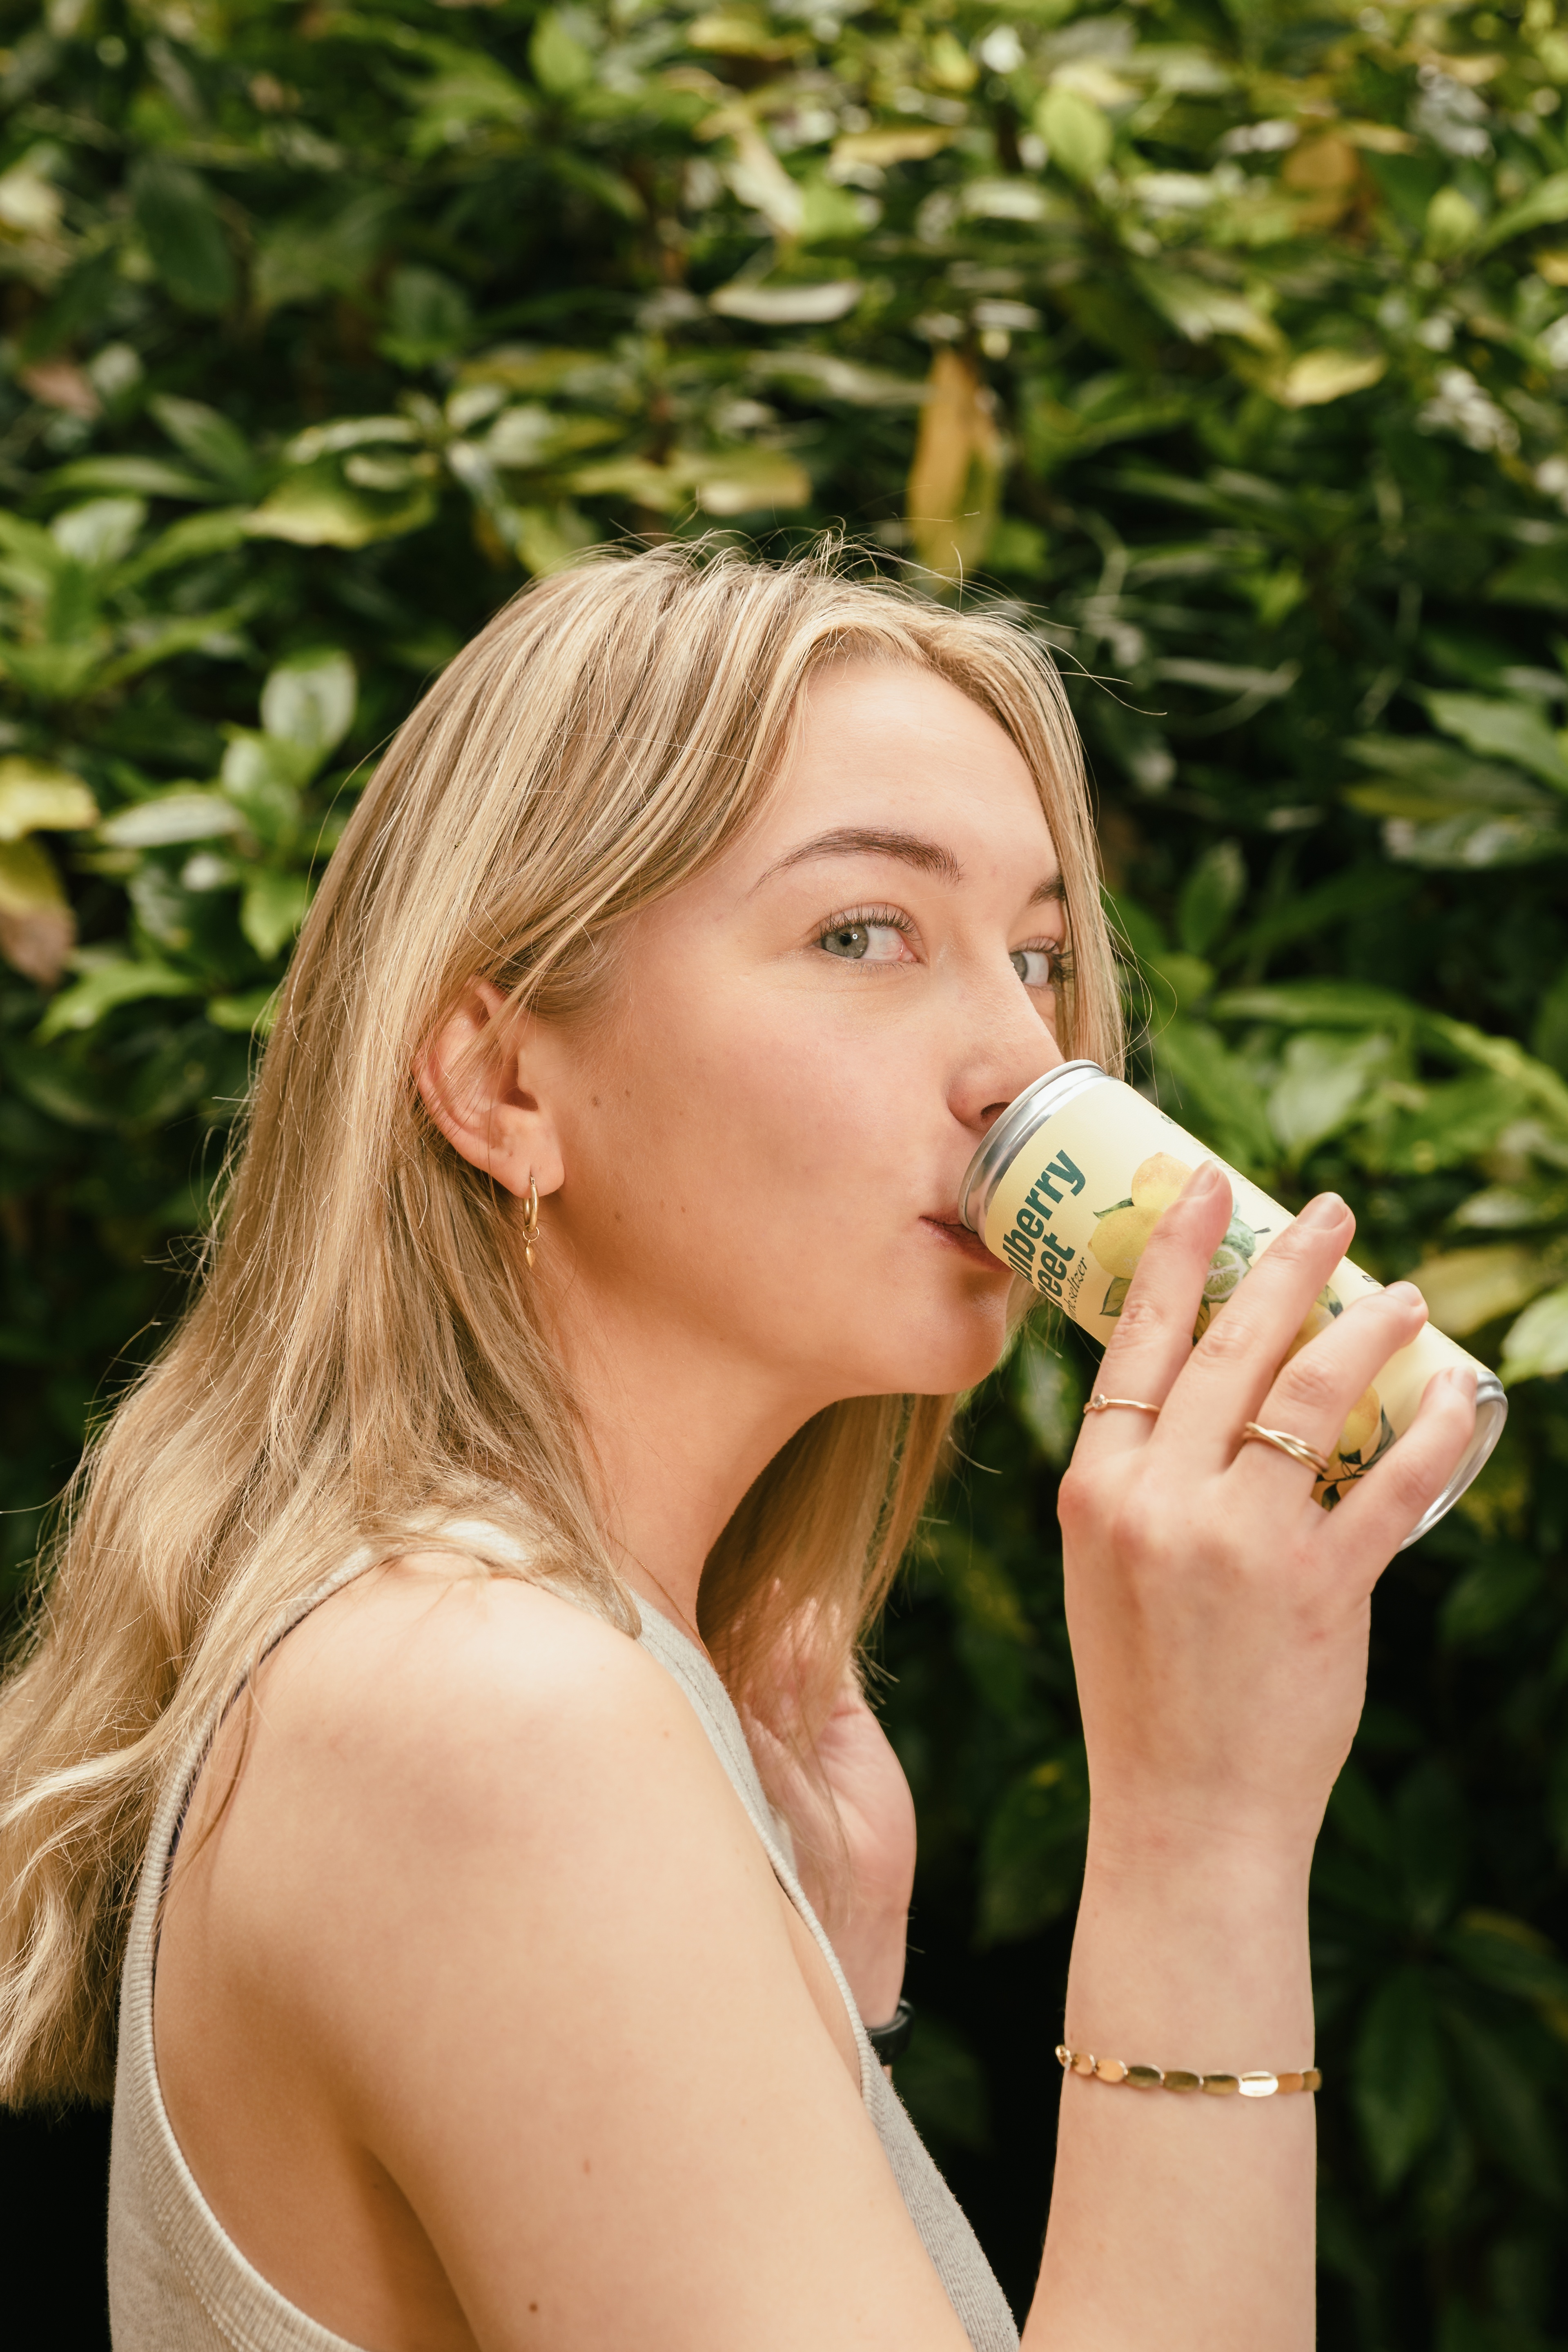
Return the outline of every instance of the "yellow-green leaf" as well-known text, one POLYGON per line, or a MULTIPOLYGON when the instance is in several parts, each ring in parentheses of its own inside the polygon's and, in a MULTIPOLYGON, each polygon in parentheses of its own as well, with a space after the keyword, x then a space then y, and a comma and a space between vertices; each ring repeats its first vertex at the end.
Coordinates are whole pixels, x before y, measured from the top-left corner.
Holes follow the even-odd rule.
POLYGON ((1501 1376, 1505 1385, 1513 1385, 1528 1378, 1554 1376, 1568 1371, 1568 1284, 1536 1297, 1510 1328, 1504 1340, 1501 1356, 1501 1376))
POLYGON ((1075 89, 1056 85, 1047 90, 1036 110, 1035 123, 1056 162, 1072 179, 1091 183, 1104 170, 1111 153, 1112 135, 1110 122, 1101 109, 1075 89))
POLYGON ((1386 357, 1382 353, 1360 354, 1324 347, 1303 354, 1267 385, 1271 396, 1283 405, 1293 408, 1325 404, 1378 383, 1386 371, 1386 357))
POLYGON ((1451 1337, 1461 1338, 1523 1305, 1552 1281, 1555 1269, 1551 1257, 1526 1246, 1512 1244, 1457 1250, 1425 1261, 1409 1276, 1425 1297, 1434 1323, 1451 1337))
POLYGON ((63 767, 21 756, 0 758, 0 843, 16 843, 32 832, 78 830, 96 824, 99 813, 93 796, 80 779, 63 767))

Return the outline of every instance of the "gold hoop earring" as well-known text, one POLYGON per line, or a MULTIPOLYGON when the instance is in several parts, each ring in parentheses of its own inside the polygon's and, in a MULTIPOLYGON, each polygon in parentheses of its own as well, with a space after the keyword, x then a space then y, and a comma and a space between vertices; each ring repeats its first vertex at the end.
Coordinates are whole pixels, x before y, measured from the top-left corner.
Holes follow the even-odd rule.
POLYGON ((528 1201, 524 1212, 522 1231, 523 1234, 525 1264, 530 1272, 533 1269, 535 1262, 535 1245, 540 1234, 539 1200, 536 1185, 531 1175, 528 1201))

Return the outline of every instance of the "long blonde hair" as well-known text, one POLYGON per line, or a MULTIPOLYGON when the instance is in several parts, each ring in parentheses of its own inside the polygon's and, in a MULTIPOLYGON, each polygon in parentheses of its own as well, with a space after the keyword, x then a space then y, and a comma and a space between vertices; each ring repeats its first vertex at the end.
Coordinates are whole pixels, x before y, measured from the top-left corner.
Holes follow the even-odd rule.
MULTIPOLYGON (((0 1706, 0 2100, 108 2095, 113 2084, 113 2004, 128 1906, 157 1805, 294 1604, 361 1548, 378 1559, 428 1542, 432 1513, 481 1515, 522 1547, 538 1574, 630 1633, 639 1621, 599 1528, 577 1414, 518 1268, 513 1227, 490 1186, 436 1133, 412 1076, 421 1046, 476 973, 545 1018, 586 1013, 611 983, 616 922, 701 871, 750 823, 781 768, 808 677, 828 660, 858 656, 939 673, 997 719, 1032 769, 1061 862, 1077 976, 1068 1013, 1073 1049, 1115 1065, 1117 999, 1078 739, 1050 658, 1023 625, 999 617, 963 615, 883 583, 852 582, 830 556, 765 567, 723 549, 671 548, 590 561, 524 591, 450 664, 394 738, 330 863, 289 970, 192 1305, 173 1339, 99 1433, 66 1497, 32 1621, 0 1706)), ((909 1540, 949 1425, 952 1398, 855 1400, 819 1413, 763 1473, 717 1545, 702 1578, 701 1628, 738 1703, 768 1726, 781 1640, 811 1616, 815 1699, 836 1688, 909 1540)))

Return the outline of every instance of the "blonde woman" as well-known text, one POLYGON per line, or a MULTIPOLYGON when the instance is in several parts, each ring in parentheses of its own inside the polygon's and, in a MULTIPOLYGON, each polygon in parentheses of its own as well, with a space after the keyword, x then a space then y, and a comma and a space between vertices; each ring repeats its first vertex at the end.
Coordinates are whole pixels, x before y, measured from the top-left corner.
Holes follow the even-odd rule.
MULTIPOLYGON (((1116 1002, 1080 761, 1056 676, 1025 632, 831 574, 667 551, 590 562, 525 593, 444 673, 390 747, 327 873, 291 969, 205 1276, 183 1327, 95 1444, 1 1716, 5 2095, 115 2095, 109 2263, 118 2352, 990 2352, 1018 2340, 1004 2299, 867 2042, 898 2006, 914 1846, 910 1797, 855 1672, 962 1392, 996 1362, 1018 1304, 1012 1278, 956 1221, 964 1165, 1006 1101, 1069 1051, 1116 1062, 1116 1002)), ((1152 1408, 1090 1421, 1063 1490, 1068 1604, 1093 1780, 1093 1827, 1065 2023, 1070 2045, 1183 2069, 1305 2071, 1313 2058, 1304 1906, 1312 1840, 1362 1704, 1370 1589, 1460 1454, 1470 1401, 1438 1382, 1412 1433, 1331 1517, 1295 1461, 1238 1439, 1255 1414, 1321 1447, 1423 1307, 1397 1285, 1279 1366, 1352 1223, 1342 1202, 1318 1201, 1194 1350, 1188 1337, 1229 1193, 1199 1173, 1149 1246, 1103 1383, 1152 1408)), ((1312 2336, 1313 2099, 1170 2098, 1068 2075, 1046 2257, 1023 2342, 1044 2352, 1304 2352, 1312 2336)), ((1059 2037, 1043 1993, 1014 2034, 1059 2037)))

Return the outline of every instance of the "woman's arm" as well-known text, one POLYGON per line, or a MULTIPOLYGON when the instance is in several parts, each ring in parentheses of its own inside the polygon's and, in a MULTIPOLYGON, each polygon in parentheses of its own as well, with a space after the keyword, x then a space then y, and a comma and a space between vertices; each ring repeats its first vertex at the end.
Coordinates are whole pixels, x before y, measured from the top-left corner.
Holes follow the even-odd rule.
MULTIPOLYGON (((1161 1417, 1111 1411, 1089 1419, 1062 1492, 1068 1612, 1089 1759, 1092 1828, 1064 2024, 1068 2046, 1123 2062, 1201 2072, 1304 2069, 1313 2059, 1306 1895, 1311 1853, 1330 1790, 1351 1745, 1363 1699, 1371 1591, 1383 1567, 1449 1475, 1471 1428, 1473 1386, 1451 1375, 1432 1385, 1418 1422, 1360 1489, 1331 1515, 1312 1502, 1310 1472, 1268 1445, 1237 1442, 1249 1419, 1328 1449, 1378 1368, 1425 1320, 1420 1295, 1404 1284, 1356 1307, 1277 1372, 1322 1282, 1348 1247, 1353 1223, 1342 1202, 1321 1199, 1270 1250, 1195 1349, 1189 1344, 1205 1268, 1229 1215, 1229 1185, 1205 1169, 1154 1234, 1098 1383, 1103 1393, 1163 1403, 1161 1417)), ((1307 2352, 1313 2341, 1315 2133, 1310 2095, 1247 2100, 1130 2089, 1069 2074, 1063 2086, 1055 2189, 1040 2284, 1024 2339, 1037 2352, 1307 2352)))

